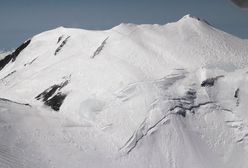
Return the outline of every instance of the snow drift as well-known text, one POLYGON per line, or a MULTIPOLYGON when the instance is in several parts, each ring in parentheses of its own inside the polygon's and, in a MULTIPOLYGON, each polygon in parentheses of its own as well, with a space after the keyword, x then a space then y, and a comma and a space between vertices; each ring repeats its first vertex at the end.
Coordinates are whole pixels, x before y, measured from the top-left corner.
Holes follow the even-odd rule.
MULTIPOLYGON (((19 139, 10 141, 0 140, 0 163, 7 164, 1 154, 7 148, 15 149, 19 141, 29 145, 17 146, 23 151, 28 151, 33 158, 34 162, 25 162, 26 167, 30 167, 35 163, 44 167, 120 167, 159 167, 182 168, 194 167, 221 168, 245 168, 248 163, 248 88, 248 42, 221 31, 213 27, 207 21, 188 15, 176 22, 163 25, 145 25, 121 24, 109 30, 101 31, 93 31, 60 27, 37 35, 26 41, 13 52, 0 60, 0 94, 2 99, 0 117, 12 127, 8 127, 0 122, 1 132, 14 132, 19 139), (34 134, 37 128, 40 134, 52 139, 45 141, 34 134), (25 134, 18 133, 19 126, 25 134), (52 128, 41 122, 46 121, 52 128), (27 127, 26 122, 34 124, 27 127), (69 134, 70 141, 65 141, 69 134), (13 121, 8 117, 15 116, 13 121), (51 128, 51 132, 46 130, 51 128), (70 144, 68 148, 65 144, 70 144)), ((24 160, 28 158, 18 158, 24 160)))

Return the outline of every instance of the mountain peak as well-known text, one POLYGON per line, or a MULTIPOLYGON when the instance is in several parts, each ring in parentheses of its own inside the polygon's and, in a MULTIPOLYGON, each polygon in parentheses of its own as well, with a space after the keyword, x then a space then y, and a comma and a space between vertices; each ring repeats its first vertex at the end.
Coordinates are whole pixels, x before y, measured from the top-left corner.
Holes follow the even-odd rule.
POLYGON ((188 14, 184 16, 178 21, 180 22, 191 21, 196 22, 194 21, 205 23, 209 25, 211 25, 209 22, 204 19, 200 18, 201 17, 194 16, 190 14, 188 14))
POLYGON ((184 16, 179 20, 184 20, 193 19, 199 21, 204 20, 199 17, 195 16, 194 16, 190 14, 188 14, 184 16))

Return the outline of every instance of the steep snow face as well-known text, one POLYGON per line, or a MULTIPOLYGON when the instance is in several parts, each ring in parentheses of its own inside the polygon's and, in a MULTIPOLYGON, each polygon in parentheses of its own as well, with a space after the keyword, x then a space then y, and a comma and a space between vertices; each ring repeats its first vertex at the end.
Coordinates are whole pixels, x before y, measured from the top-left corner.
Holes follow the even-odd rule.
MULTIPOLYGON (((83 155, 86 159, 96 155, 100 157, 99 163, 87 163, 96 167, 111 160, 110 166, 117 167, 194 167, 198 168, 205 167, 237 167, 244 168, 248 163, 248 115, 247 111, 248 89, 248 42, 216 29, 204 20, 187 15, 177 22, 164 25, 144 25, 122 24, 109 30, 101 31, 93 31, 60 27, 37 35, 25 42, 12 53, 0 60, 1 69, 0 74, 0 89, 1 97, 16 102, 28 104, 42 113, 43 111, 58 112, 52 115, 60 117, 62 124, 56 123, 55 132, 63 130, 65 124, 74 127, 87 127, 84 131, 90 134, 97 133, 101 138, 89 144, 96 150, 83 155), (106 150, 105 157, 101 158, 102 150, 106 150), (107 143, 101 146, 103 142, 107 143)), ((81 150, 80 138, 76 135, 72 135, 72 139, 81 150)), ((19 135, 22 141, 28 141, 27 137, 19 135)), ((88 143, 95 138, 86 137, 88 143)), ((79 157, 82 152, 80 149, 75 157, 79 157)), ((57 162, 57 167, 64 167, 57 162)), ((52 145, 48 142, 41 145, 52 145)), ((61 154, 61 158, 67 158, 66 156, 61 154)), ((81 161, 82 166, 87 161, 81 161)), ((67 150, 63 145, 62 151, 67 150)), ((47 132, 44 136, 49 136, 47 132)), ((60 136, 65 136, 61 132, 60 136)))

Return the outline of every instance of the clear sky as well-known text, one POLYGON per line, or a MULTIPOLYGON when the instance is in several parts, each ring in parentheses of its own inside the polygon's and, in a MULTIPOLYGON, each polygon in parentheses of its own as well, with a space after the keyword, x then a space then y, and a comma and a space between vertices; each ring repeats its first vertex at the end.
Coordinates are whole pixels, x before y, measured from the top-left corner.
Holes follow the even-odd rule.
POLYGON ((227 32, 243 38, 248 38, 248 10, 242 10, 235 6, 228 0, 0 0, 0 49, 9 49, 17 47, 22 42, 36 34, 46 30, 55 28, 59 26, 72 27, 88 29, 108 29, 123 22, 128 23, 151 23, 164 24, 168 22, 176 21, 186 14, 190 14, 205 19, 216 27, 227 32))

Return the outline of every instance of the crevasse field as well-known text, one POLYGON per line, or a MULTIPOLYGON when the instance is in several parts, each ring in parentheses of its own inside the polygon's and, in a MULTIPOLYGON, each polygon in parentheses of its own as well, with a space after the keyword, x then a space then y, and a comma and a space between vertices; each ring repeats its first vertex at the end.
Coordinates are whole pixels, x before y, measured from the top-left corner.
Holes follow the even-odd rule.
POLYGON ((11 54, 2 56, 0 63, 0 168, 7 168, 181 168, 247 168, 248 160, 248 40, 243 40, 214 28, 207 21, 187 15, 178 21, 164 25, 145 25, 121 24, 109 30, 99 31, 93 31, 60 27, 37 35, 26 41, 11 54))

